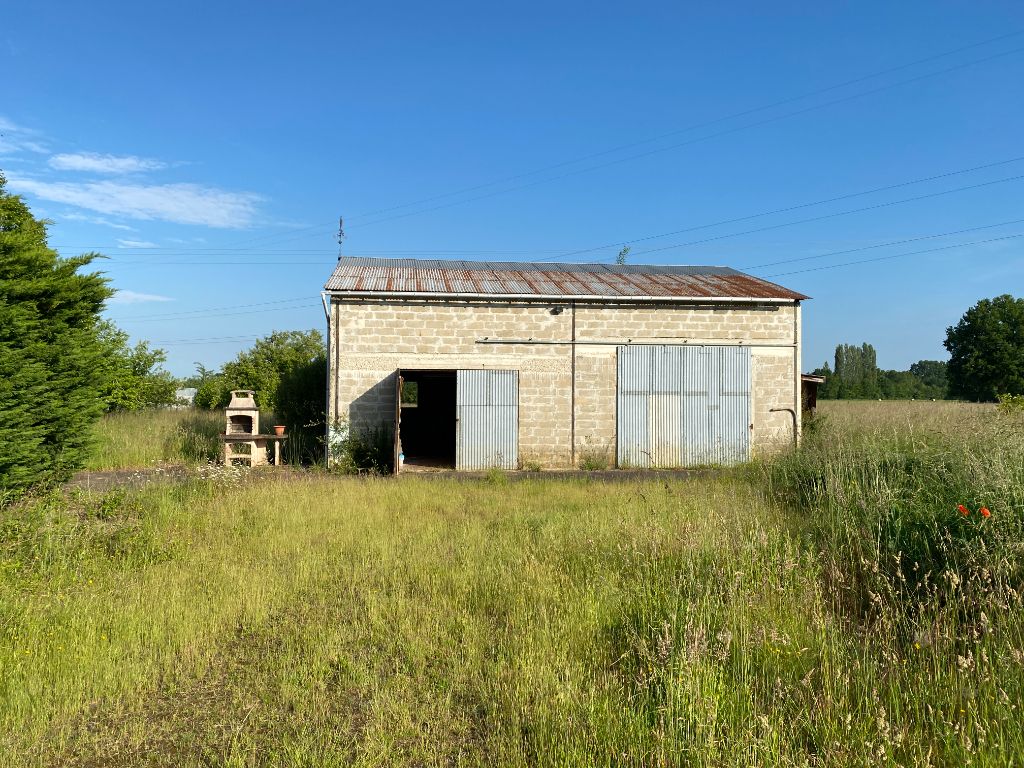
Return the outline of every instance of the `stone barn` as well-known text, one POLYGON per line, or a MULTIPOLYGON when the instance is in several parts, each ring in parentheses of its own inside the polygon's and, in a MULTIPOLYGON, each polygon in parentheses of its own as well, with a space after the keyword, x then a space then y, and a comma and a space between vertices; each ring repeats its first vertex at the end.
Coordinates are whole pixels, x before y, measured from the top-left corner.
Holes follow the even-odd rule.
POLYGON ((328 412, 331 438, 382 428, 393 441, 396 470, 455 468, 685 467, 733 464, 799 440, 801 413, 801 302, 806 296, 770 282, 724 267, 454 261, 342 257, 324 289, 329 331, 328 412))

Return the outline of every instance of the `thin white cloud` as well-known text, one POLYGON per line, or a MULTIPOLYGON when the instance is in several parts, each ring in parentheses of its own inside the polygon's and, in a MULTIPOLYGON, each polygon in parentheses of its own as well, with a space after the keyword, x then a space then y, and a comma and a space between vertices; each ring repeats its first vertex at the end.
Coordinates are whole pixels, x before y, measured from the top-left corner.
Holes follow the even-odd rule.
POLYGON ((119 156, 97 153, 85 152, 83 153, 63 153, 54 155, 49 158, 48 163, 52 168, 59 170, 80 171, 110 174, 125 174, 164 169, 168 165, 162 161, 134 156, 119 156))
POLYGON ((50 151, 37 139, 38 132, 22 127, 10 120, 0 116, 0 155, 12 155, 27 151, 38 153, 46 153, 50 151))
POLYGON ((60 215, 62 219, 86 222, 109 227, 123 231, 136 232, 137 228, 123 224, 110 221, 102 217, 96 217, 74 212, 60 215))
POLYGON ((160 247, 155 243, 148 241, 135 240, 117 239, 119 249, 120 248, 144 249, 157 248, 160 247))
POLYGON ((63 203, 99 213, 140 220, 160 220, 174 223, 236 229, 249 227, 255 222, 258 203, 263 199, 254 193, 229 191, 190 183, 181 183, 157 185, 124 183, 111 181, 85 182, 53 182, 15 175, 8 179, 11 190, 29 194, 45 200, 63 203))
POLYGON ((119 289, 116 294, 107 302, 111 304, 131 304, 153 302, 164 302, 173 301, 172 298, 160 295, 137 292, 129 290, 119 289))

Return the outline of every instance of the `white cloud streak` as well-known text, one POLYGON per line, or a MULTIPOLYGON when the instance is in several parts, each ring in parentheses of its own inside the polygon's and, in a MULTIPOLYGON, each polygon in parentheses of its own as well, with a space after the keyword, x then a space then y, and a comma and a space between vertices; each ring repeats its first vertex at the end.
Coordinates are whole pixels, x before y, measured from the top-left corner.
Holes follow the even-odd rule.
POLYGON ((215 228, 241 229, 253 225, 261 197, 253 193, 235 192, 189 183, 164 184, 160 185, 124 183, 112 181, 78 182, 54 182, 16 175, 8 178, 10 188, 14 191, 29 194, 44 200, 62 203, 103 214, 141 220, 158 220, 181 224, 200 225, 215 228))
POLYGON ((154 302, 164 302, 173 301, 172 298, 160 295, 144 293, 121 289, 107 302, 110 304, 132 304, 154 302))
POLYGON ((49 158, 48 163, 52 168, 59 170, 78 171, 108 174, 127 174, 164 169, 168 165, 162 161, 134 156, 120 156, 86 152, 84 153, 63 153, 54 155, 49 158))
POLYGON ((102 217, 96 217, 74 212, 70 213, 61 214, 61 218, 73 221, 80 221, 105 226, 124 231, 135 232, 137 228, 123 224, 110 221, 102 217))
POLYGON ((155 243, 148 241, 134 240, 118 239, 118 248, 124 248, 143 249, 158 248, 159 246, 155 243))
POLYGON ((38 136, 38 132, 20 126, 6 118, 0 116, 0 155, 12 155, 27 151, 37 153, 48 153, 49 151, 42 143, 33 138, 38 136))

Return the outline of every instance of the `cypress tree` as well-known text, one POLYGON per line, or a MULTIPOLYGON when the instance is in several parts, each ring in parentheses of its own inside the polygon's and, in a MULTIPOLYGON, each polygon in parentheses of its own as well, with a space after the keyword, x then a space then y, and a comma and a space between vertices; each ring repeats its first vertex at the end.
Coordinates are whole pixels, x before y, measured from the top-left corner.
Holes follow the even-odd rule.
POLYGON ((60 482, 83 465, 91 440, 92 426, 104 409, 105 366, 98 336, 99 314, 111 292, 104 277, 96 273, 80 274, 79 270, 94 261, 95 253, 64 260, 47 245, 46 222, 35 218, 19 196, 6 193, 4 176, 0 173, 0 500, 33 484, 60 482))

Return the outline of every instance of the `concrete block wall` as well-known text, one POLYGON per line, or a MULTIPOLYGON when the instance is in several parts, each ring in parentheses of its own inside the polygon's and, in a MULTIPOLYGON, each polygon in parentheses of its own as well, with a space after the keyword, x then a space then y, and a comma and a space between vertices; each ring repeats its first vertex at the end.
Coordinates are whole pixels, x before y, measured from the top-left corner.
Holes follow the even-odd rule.
POLYGON ((685 306, 577 305, 533 303, 334 299, 331 306, 329 419, 347 421, 353 429, 390 422, 394 419, 395 376, 396 369, 519 369, 520 461, 554 469, 574 466, 585 453, 605 453, 614 464, 616 433, 616 347, 629 341, 643 343, 748 343, 752 345, 753 419, 752 445, 755 452, 786 444, 793 439, 793 418, 788 412, 773 412, 772 408, 799 408, 799 306, 760 307, 737 305, 726 308, 694 308, 685 306), (572 338, 574 313, 576 334, 575 356, 571 344, 516 343, 508 344, 478 343, 485 339, 567 342, 572 338), (574 410, 572 379, 576 381, 574 410), (553 315, 556 305, 564 310, 553 315))

